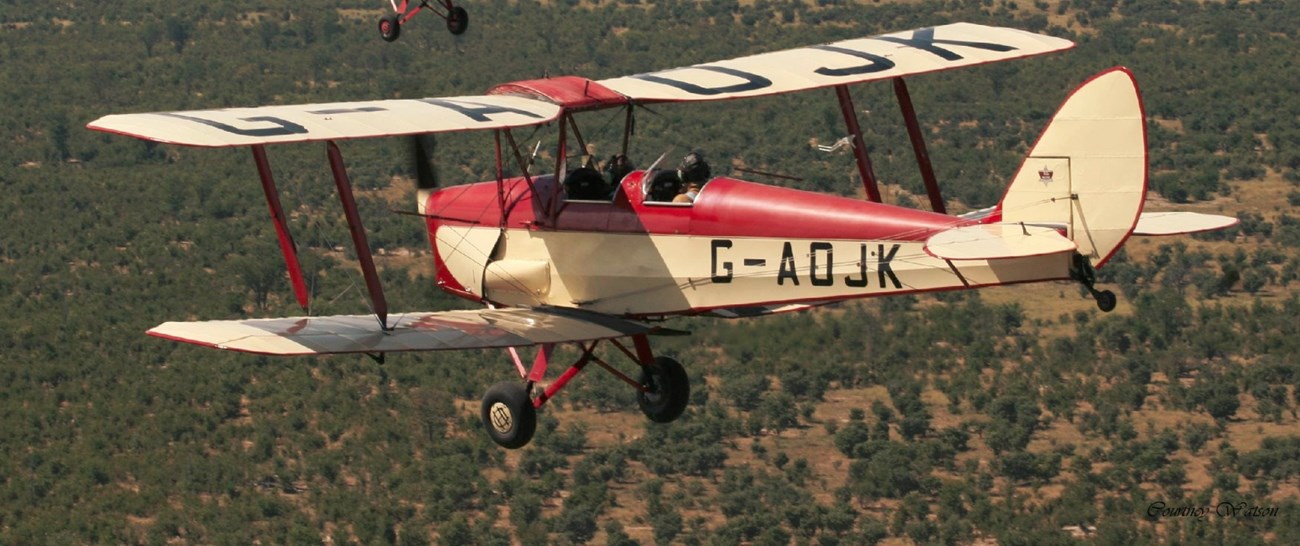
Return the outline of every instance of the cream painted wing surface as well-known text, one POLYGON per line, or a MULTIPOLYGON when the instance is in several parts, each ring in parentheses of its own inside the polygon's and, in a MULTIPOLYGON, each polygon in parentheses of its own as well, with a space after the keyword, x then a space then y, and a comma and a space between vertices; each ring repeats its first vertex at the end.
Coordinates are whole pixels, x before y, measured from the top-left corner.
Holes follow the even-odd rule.
POLYGON ((886 79, 1022 58, 1070 49, 1075 44, 1068 40, 1015 29, 964 23, 946 25, 842 41, 605 80, 597 83, 639 102, 717 100, 761 96, 886 79))
POLYGON ((966 226, 942 231, 929 238, 925 245, 925 251, 936 258, 951 260, 986 260, 1040 256, 1073 251, 1077 248, 1076 244, 1059 233, 1056 228, 1015 223, 998 223, 992 224, 966 226))
POLYGON ((389 330, 382 331, 375 315, 354 315, 190 322, 167 322, 147 331, 151 335, 166 339, 221 349, 258 354, 283 356, 356 353, 375 353, 519 347, 547 343, 576 342, 615 338, 650 333, 654 328, 643 324, 588 311, 547 307, 469 310, 396 314, 388 316, 389 330))
POLYGON ((1133 231, 1133 235, 1150 236, 1161 236, 1185 234, 1216 230, 1230 227, 1239 223, 1239 218, 1190 212, 1178 212, 1142 212, 1133 231))
POLYGON ((558 118, 561 108, 555 104, 514 96, 494 95, 273 106, 176 112, 163 112, 109 115, 88 123, 87 128, 163 143, 205 147, 221 147, 398 136, 428 133, 518 127, 545 123, 558 118))

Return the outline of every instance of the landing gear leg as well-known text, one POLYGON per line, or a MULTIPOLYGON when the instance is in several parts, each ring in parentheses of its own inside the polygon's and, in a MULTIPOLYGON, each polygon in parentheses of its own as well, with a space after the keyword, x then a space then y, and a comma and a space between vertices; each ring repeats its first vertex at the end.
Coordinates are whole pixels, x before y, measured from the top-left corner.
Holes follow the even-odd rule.
POLYGON ((671 422, 681 416, 689 402, 690 394, 689 378, 683 366, 672 358, 653 356, 647 334, 633 334, 634 351, 615 338, 607 341, 640 366, 642 370, 639 380, 630 377, 603 360, 593 352, 600 341, 576 344, 582 352, 577 361, 533 398, 533 387, 543 385, 555 344, 551 343, 542 344, 531 367, 527 369, 514 349, 510 349, 511 356, 522 380, 498 383, 489 389, 482 401, 481 416, 485 428, 494 442, 508 449, 516 449, 525 446, 532 438, 536 428, 537 412, 590 363, 595 363, 638 391, 638 404, 642 412, 653 421, 663 423, 671 422))
POLYGON ((1085 286, 1101 311, 1108 313, 1115 309, 1117 302, 1117 296, 1110 290, 1100 290, 1095 289, 1096 277, 1096 272, 1088 259, 1083 255, 1076 253, 1071 268, 1071 276, 1085 286))

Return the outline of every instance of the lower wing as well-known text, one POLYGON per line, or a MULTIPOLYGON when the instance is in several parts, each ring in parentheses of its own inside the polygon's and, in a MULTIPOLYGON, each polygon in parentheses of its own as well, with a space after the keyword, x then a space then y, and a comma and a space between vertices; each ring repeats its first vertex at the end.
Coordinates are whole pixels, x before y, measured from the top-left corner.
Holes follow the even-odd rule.
POLYGON ((591 341, 652 333, 655 329, 651 326, 598 313, 572 309, 545 307, 400 313, 388 316, 388 329, 381 329, 375 315, 349 315, 190 322, 167 322, 149 330, 147 334, 166 339, 226 350, 277 356, 475 349, 515 347, 551 343, 591 341))

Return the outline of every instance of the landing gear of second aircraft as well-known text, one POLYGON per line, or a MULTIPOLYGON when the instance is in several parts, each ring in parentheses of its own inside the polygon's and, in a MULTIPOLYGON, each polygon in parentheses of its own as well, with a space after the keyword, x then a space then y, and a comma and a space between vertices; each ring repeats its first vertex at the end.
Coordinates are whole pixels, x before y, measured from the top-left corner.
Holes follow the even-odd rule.
POLYGON ((382 39, 388 42, 396 41, 400 36, 402 26, 422 10, 429 9, 444 19, 449 32, 454 35, 460 35, 467 31, 469 20, 468 14, 464 7, 455 5, 453 0, 438 0, 431 5, 428 0, 420 0, 417 5, 409 0, 390 0, 394 13, 386 15, 379 20, 378 27, 382 39))

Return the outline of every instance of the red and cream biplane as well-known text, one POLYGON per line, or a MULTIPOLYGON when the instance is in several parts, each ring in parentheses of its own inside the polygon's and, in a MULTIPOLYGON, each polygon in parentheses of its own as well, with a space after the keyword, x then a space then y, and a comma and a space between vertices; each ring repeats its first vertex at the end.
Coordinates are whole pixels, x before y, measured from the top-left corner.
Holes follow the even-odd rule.
POLYGON ((1180 212, 1144 213, 1148 168, 1144 111, 1133 75, 1125 68, 1105 69, 1074 90, 1051 120, 995 207, 956 217, 945 212, 904 77, 1062 51, 1074 46, 1069 40, 1011 29, 958 23, 597 81, 569 76, 507 83, 475 96, 113 115, 89 123, 96 130, 182 146, 251 148, 297 299, 306 310, 308 294, 264 149, 269 144, 323 141, 375 314, 164 323, 148 331, 156 337, 267 356, 507 348, 521 379, 493 385, 482 401, 482 418, 492 439, 509 449, 526 445, 535 431, 536 411, 592 361, 636 388, 641 409, 652 420, 666 422, 680 416, 689 399, 687 375, 678 361, 652 353, 651 336, 679 333, 656 324, 678 314, 744 317, 800 310, 848 299, 1046 281, 1073 280, 1088 288, 1103 311, 1114 309, 1115 295, 1094 288, 1095 274, 1131 235, 1168 235, 1226 228, 1235 218, 1180 212), (684 183, 678 171, 657 168, 605 174, 575 160, 586 148, 573 115, 591 110, 626 109, 623 150, 627 151, 634 106, 655 103, 730 100, 826 88, 836 91, 867 201, 753 183, 721 175, 704 181, 693 202, 674 202, 684 183), (413 135, 420 150, 421 134, 492 130, 496 144, 496 180, 436 189, 426 160, 419 170, 418 212, 426 222, 441 289, 481 305, 472 311, 389 313, 337 140, 413 135), (889 79, 899 100, 933 212, 882 204, 847 85, 889 79), (553 174, 533 174, 511 131, 546 124, 558 131, 553 174), (557 379, 545 383, 554 347, 575 344, 581 355, 557 379), (605 341, 641 368, 635 379, 595 354, 605 341), (530 367, 524 364, 515 348, 540 346, 530 367), (504 165, 513 160, 522 174, 507 177, 504 165))

